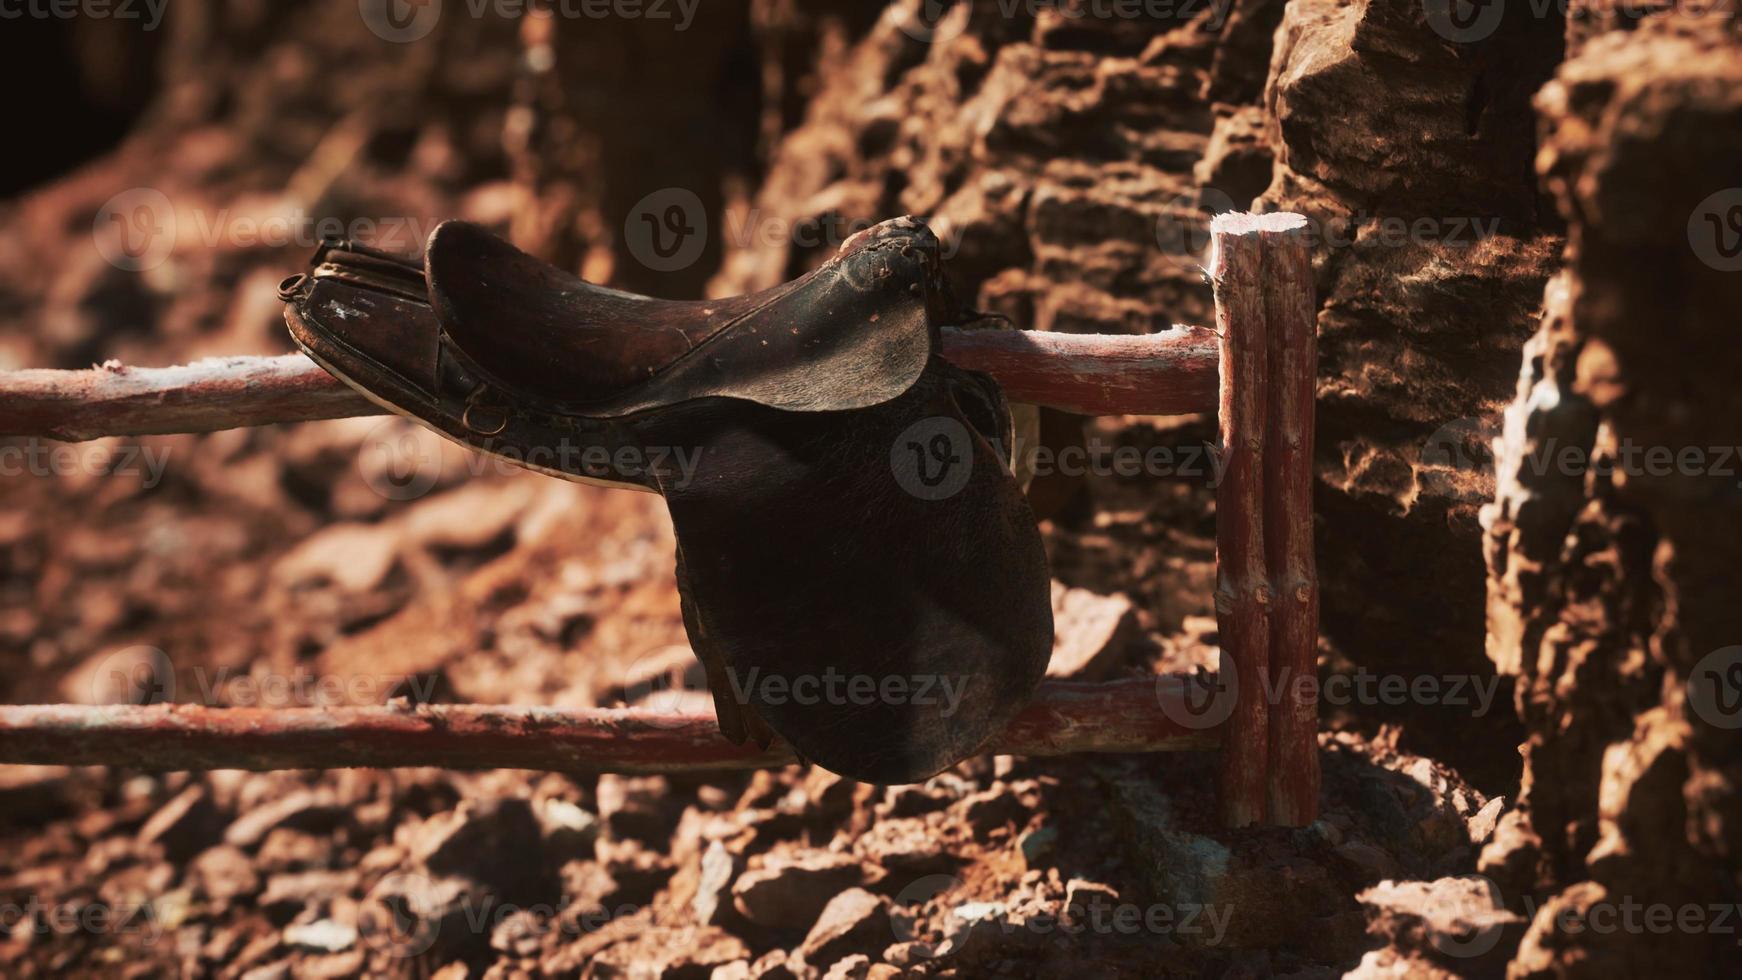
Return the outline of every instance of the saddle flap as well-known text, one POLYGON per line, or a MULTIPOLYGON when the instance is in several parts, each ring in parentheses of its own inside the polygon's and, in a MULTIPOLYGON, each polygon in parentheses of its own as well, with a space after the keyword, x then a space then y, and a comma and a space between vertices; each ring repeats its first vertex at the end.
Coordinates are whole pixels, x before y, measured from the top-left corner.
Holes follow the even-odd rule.
POLYGON ((810 274, 771 290, 723 300, 663 301, 598 286, 548 265, 473 224, 447 221, 432 234, 424 259, 431 305, 441 322, 443 342, 476 374, 502 390, 503 396, 554 412, 597 418, 620 418, 703 398, 728 397, 790 411, 840 411, 880 404, 906 392, 923 370, 936 344, 940 272, 934 236, 919 222, 899 219, 853 239, 834 259, 810 274))
POLYGON ((800 414, 730 403, 697 404, 635 424, 641 443, 687 445, 695 462, 688 473, 669 472, 659 478, 677 533, 683 569, 680 581, 693 645, 706 664, 727 735, 753 731, 738 715, 764 721, 803 757, 837 773, 873 783, 920 781, 980 750, 1025 705, 1045 671, 1052 642, 1050 579, 1040 534, 1021 492, 967 409, 984 412, 987 388, 938 360, 911 390, 892 402, 855 413, 800 414))

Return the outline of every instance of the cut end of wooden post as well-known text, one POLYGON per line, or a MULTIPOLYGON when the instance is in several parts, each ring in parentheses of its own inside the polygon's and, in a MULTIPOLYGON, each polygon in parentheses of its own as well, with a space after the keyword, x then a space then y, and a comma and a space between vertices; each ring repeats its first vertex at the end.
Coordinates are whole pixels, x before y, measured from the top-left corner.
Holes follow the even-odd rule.
POLYGON ((1304 238, 1310 226, 1309 220, 1303 215, 1292 212, 1277 212, 1262 214, 1239 212, 1227 212, 1213 216, 1211 223, 1211 251, 1207 265, 1213 275, 1226 257, 1221 253, 1224 246, 1232 240, 1258 240, 1268 236, 1283 236, 1304 238))
POLYGON ((1228 212, 1214 216, 1211 225, 1212 235, 1246 235, 1266 233, 1286 233, 1305 232, 1309 226, 1308 219, 1303 215, 1292 212, 1276 212, 1260 214, 1241 212, 1228 212))

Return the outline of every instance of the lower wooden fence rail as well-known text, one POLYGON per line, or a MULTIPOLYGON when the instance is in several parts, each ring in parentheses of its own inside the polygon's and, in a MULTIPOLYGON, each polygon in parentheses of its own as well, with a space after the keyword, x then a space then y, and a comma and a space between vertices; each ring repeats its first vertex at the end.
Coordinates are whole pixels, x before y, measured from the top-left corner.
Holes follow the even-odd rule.
MULTIPOLYGON (((580 772, 658 773, 779 766, 796 760, 780 742, 763 751, 752 743, 736 746, 721 737, 712 712, 433 704, 312 708, 226 708, 165 704, 149 706, 32 705, 0 708, 0 762, 72 765, 120 765, 142 770, 229 769, 253 770, 419 766, 458 768, 512 768, 580 772)), ((1192 728, 1187 677, 1158 676, 1105 683, 1048 682, 988 752, 1053 757, 1080 752, 1180 751, 1217 748, 1220 736, 1212 728, 1192 728)))
MULTIPOLYGON (((1316 680, 1317 588, 1312 549, 1312 441, 1316 367, 1315 306, 1306 219, 1294 214, 1228 214, 1212 221, 1210 272, 1216 300, 1216 329, 1184 327, 1144 336, 1076 335, 999 330, 943 332, 943 357, 996 378, 1012 400, 1083 414, 1175 414, 1217 412, 1224 460, 1217 496, 1217 610, 1223 662, 1211 681, 1172 674, 1095 684, 1049 682, 988 751, 1028 755, 1221 749, 1220 812, 1226 825, 1304 825, 1315 819, 1319 792, 1316 680)), ((718 733, 711 714, 671 714, 647 710, 443 705, 260 709, 170 705, 0 705, 0 763, 121 765, 146 770, 427 766, 649 772, 761 767, 794 761, 786 747, 733 746, 718 733)), ((178 433, 380 414, 379 409, 300 355, 211 359, 182 367, 138 368, 110 364, 82 371, 33 370, 0 372, 0 434, 75 441, 112 436, 178 433)))

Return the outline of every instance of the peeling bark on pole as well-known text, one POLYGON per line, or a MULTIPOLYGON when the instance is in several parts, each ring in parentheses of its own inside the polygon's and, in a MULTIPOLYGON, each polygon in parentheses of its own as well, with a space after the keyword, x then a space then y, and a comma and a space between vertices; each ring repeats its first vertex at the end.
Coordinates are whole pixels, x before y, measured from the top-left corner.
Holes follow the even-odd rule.
POLYGON ((1320 784, 1318 743, 1317 652, 1318 594, 1313 547, 1313 442, 1316 389, 1316 306, 1306 219, 1295 214, 1270 214, 1259 220, 1265 251, 1262 270, 1269 351, 1267 367, 1270 381, 1265 447, 1264 528, 1267 562, 1275 598, 1270 613, 1270 681, 1268 817, 1271 825, 1306 826, 1316 818, 1320 784))
POLYGON ((1268 358, 1265 297, 1262 288, 1262 224, 1258 216, 1226 213, 1213 219, 1210 271, 1216 300, 1216 325, 1221 337, 1219 434, 1225 458, 1223 480, 1217 488, 1217 615, 1223 656, 1220 671, 1225 694, 1232 691, 1232 712, 1226 723, 1221 768, 1220 806, 1223 822, 1232 828, 1260 823, 1266 818, 1268 715, 1265 693, 1268 679, 1270 591, 1264 539, 1263 468, 1266 423, 1268 358))
MULTIPOLYGON (((54 706, 0 706, 0 764, 116 765, 145 771, 437 767, 464 769, 510 768, 582 772, 660 773, 769 767, 793 763, 793 754, 780 742, 764 752, 751 743, 736 747, 721 737, 711 713, 666 713, 637 709, 568 709, 545 707, 442 705, 266 709, 165 705, 54 706)), ((1164 676, 1102 684, 1051 682, 1042 685, 1034 701, 988 749, 994 753, 1049 756, 1083 752, 1156 752, 1214 748, 1218 733, 1184 726, 1173 719, 1186 716, 1169 705, 1183 698, 1183 679, 1164 676)))
MULTIPOLYGON (((0 434, 78 441, 113 436, 200 432, 266 424, 378 415, 381 409, 326 373, 306 357, 299 355, 210 359, 179 367, 145 368, 110 365, 84 370, 29 370, 0 373, 0 434)), ((993 375, 1013 400, 1084 414, 1181 414, 1214 410, 1218 359, 1215 338, 1210 332, 1180 326, 1168 332, 1144 336, 1061 335, 1014 331, 943 331, 943 356, 964 367, 993 375)))
POLYGON ((0 435, 47 438, 73 442, 105 437, 215 431, 285 421, 308 421, 378 414, 382 411, 300 354, 273 357, 208 358, 188 365, 160 368, 138 368, 111 363, 86 370, 36 369, 0 373, 0 435))
POLYGON ((989 374, 999 382, 1011 400, 1086 415, 1135 414, 1171 415, 1214 411, 1218 392, 1218 339, 1211 330, 1177 325, 1171 331, 1150 335, 1080 335, 1026 331, 944 331, 943 356, 959 366, 989 374))

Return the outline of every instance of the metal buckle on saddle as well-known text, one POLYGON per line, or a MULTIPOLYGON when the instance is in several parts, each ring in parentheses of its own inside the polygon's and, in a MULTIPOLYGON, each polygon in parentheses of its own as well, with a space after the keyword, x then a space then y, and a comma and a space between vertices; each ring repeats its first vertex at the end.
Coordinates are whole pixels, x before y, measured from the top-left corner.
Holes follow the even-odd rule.
POLYGON ((479 383, 467 397, 461 417, 462 424, 475 435, 486 437, 499 436, 508 426, 512 412, 507 406, 494 399, 489 398, 490 389, 487 384, 479 383), (475 413, 482 415, 482 419, 475 419, 475 413))

